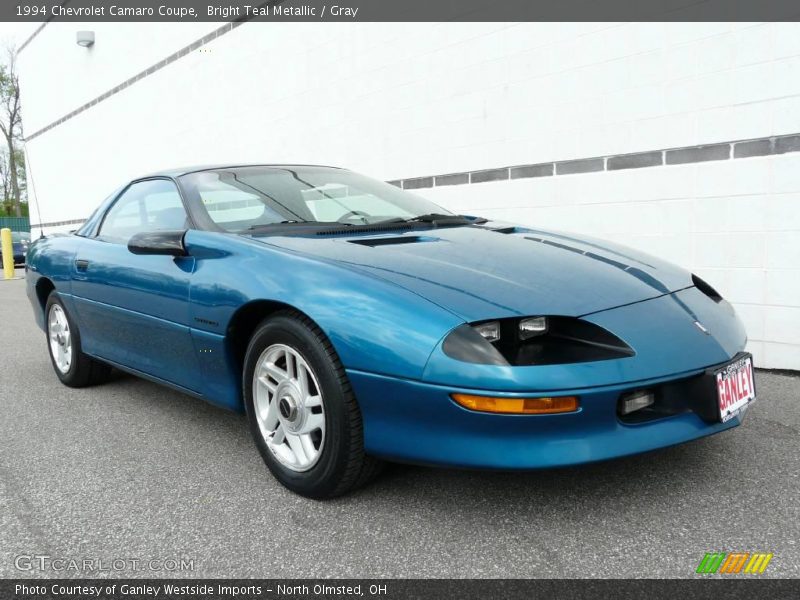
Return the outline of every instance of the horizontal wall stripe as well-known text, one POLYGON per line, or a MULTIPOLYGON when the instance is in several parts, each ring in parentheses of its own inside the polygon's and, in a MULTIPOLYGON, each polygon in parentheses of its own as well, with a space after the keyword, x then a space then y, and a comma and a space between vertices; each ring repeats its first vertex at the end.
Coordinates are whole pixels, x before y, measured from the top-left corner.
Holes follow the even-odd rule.
POLYGON ((710 161, 727 159, 731 157, 731 144, 716 144, 712 145, 698 146, 671 150, 667 150, 665 154, 666 164, 680 164, 710 161))
MULTIPOLYGON (((783 154, 800 151, 800 133, 756 139, 732 141, 718 144, 670 149, 559 162, 541 163, 457 173, 392 180, 387 183, 403 189, 419 189, 444 186, 476 184, 485 182, 538 177, 618 170, 717 160, 735 159, 783 154), (667 157, 671 154, 676 162, 663 161, 663 157, 667 157), (591 170, 580 170, 591 167, 591 170)), ((84 223, 85 219, 30 224, 31 229, 84 223)))
POLYGON ((513 179, 539 177, 550 176, 554 175, 554 163, 547 163, 545 164, 540 164, 523 166, 511 167, 510 170, 510 178, 513 179))
POLYGON ((402 180, 402 185, 403 189, 413 189, 426 188, 433 187, 434 178, 430 176, 429 177, 425 177, 409 179, 402 180))
POLYGON ((639 168, 662 165, 664 162, 664 151, 655 151, 607 157, 607 170, 617 170, 633 168, 639 168))
MULTIPOLYGON (((670 149, 559 162, 541 163, 457 173, 391 180, 386 183, 408 190, 457 185, 467 185, 487 182, 583 173, 618 170, 720 160, 776 155, 800 151, 800 133, 782 136, 727 142, 718 144, 670 149), (671 163, 662 159, 671 153, 682 161, 671 163)), ((50 227, 82 224, 86 219, 71 220, 31 224, 30 228, 50 227)))
POLYGON ((447 185, 475 184, 492 181, 550 176, 564 176, 576 174, 703 162, 782 154, 800 151, 800 133, 745 140, 738 140, 714 144, 654 150, 644 152, 577 159, 479 170, 454 174, 435 175, 394 180, 389 182, 405 189, 416 189, 447 185))
POLYGON ((733 147, 734 158, 743 158, 757 156, 763 156, 771 154, 774 152, 774 141, 769 139, 764 139, 760 140, 757 140, 735 143, 733 147))
POLYGON ((470 182, 470 175, 467 171, 463 173, 457 173, 445 175, 439 175, 435 177, 434 185, 438 187, 440 186, 455 185, 466 184, 470 182))
POLYGON ((563 161, 555 163, 555 170, 557 175, 576 174, 600 171, 604 170, 605 164, 604 158, 591 158, 587 159, 580 159, 567 161, 563 161))
POLYGON ((87 219, 75 219, 71 220, 58 221, 50 222, 30 224, 30 228, 32 230, 38 228, 47 227, 51 227, 69 225, 79 225, 84 223, 87 219))
POLYGON ((509 168, 502 168, 500 169, 493 169, 471 172, 470 175, 470 183, 476 183, 503 180, 509 179, 509 168))
POLYGON ((800 134, 796 135, 792 135, 779 137, 774 139, 774 146, 776 155, 790 152, 800 151, 800 134))

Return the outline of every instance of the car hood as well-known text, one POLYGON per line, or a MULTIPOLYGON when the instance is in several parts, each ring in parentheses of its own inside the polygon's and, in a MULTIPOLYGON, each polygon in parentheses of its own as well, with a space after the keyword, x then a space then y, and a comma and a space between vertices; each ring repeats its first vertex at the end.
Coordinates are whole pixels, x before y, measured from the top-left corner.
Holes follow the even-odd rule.
POLYGON ((268 236, 256 238, 264 243, 343 264, 395 283, 453 312, 468 322, 513 316, 534 315, 580 316, 661 296, 693 285, 690 273, 671 264, 637 251, 605 241, 578 235, 489 223, 484 226, 464 226, 373 234, 326 236, 268 236))

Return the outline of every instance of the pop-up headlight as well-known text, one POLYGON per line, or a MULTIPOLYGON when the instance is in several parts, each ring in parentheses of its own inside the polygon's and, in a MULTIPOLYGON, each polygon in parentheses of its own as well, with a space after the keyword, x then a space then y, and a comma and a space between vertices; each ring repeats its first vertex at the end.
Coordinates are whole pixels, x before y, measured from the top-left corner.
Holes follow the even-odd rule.
POLYGON ((536 336, 545 334, 548 329, 547 317, 535 317, 521 320, 519 324, 519 336, 521 340, 526 340, 536 336))
POLYGON ((490 322, 473 325, 473 329, 489 342, 494 342, 499 340, 501 335, 500 330, 500 323, 497 321, 490 322))

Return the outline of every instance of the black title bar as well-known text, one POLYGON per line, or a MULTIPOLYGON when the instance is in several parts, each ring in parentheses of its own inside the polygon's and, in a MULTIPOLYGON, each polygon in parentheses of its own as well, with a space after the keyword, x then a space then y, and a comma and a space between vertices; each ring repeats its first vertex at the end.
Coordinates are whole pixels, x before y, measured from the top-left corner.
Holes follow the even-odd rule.
POLYGON ((53 20, 75 22, 98 21, 114 22, 180 21, 184 22, 254 20, 278 22, 393 22, 471 21, 476 22, 509 21, 524 22, 591 21, 800 21, 800 3, 796 0, 345 0, 338 2, 323 0, 275 0, 268 2, 256 0, 223 0, 216 2, 189 0, 3 0, 0 4, 0 21, 43 22, 53 20))

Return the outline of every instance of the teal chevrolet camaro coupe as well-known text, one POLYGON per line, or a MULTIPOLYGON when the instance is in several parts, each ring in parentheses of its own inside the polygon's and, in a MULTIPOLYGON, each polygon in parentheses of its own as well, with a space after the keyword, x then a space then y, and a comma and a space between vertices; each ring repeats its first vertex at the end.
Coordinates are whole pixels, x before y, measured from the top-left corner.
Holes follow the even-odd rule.
POLYGON ((225 165, 166 171, 129 181, 108 197, 77 232, 38 239, 27 252, 27 290, 57 377, 68 386, 101 383, 115 367, 230 409, 246 412, 254 442, 269 469, 281 483, 300 494, 320 498, 342 494, 368 481, 385 461, 487 469, 531 469, 588 463, 678 444, 737 426, 755 396, 752 357, 745 352, 746 334, 731 305, 707 283, 682 268, 612 242, 456 214, 399 188, 340 168, 296 165, 225 165))

